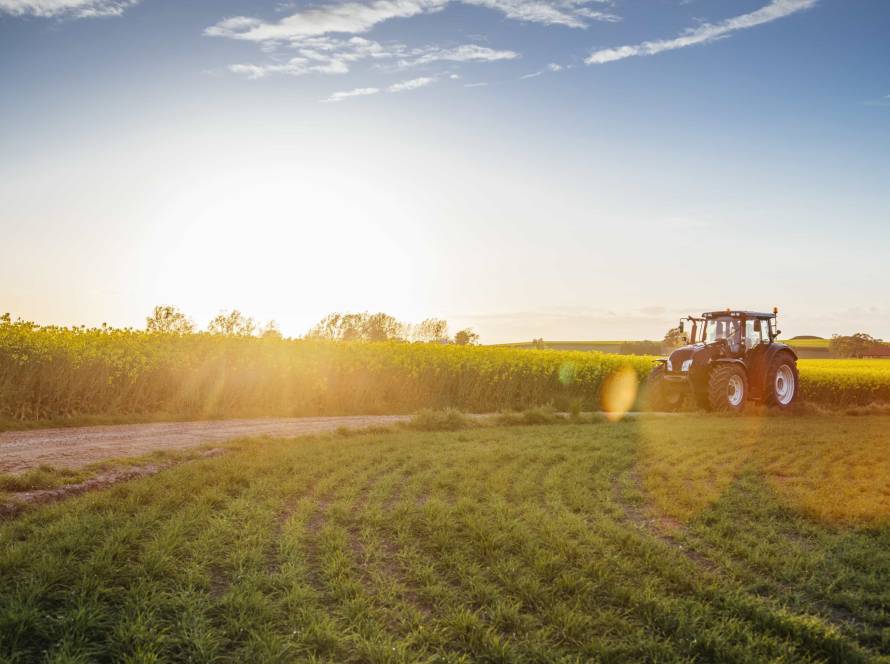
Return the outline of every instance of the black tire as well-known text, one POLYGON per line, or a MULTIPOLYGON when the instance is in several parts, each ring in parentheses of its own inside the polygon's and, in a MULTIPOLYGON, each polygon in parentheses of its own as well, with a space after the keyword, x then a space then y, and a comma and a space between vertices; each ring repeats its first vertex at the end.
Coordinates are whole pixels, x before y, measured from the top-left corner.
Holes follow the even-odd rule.
POLYGON ((743 367, 736 364, 719 364, 711 370, 708 382, 708 398, 710 409, 715 412, 734 413, 741 413, 744 409, 748 394, 748 382, 746 372, 743 367))
POLYGON ((650 373, 645 383, 645 405, 648 410, 655 411, 676 412, 683 406, 683 395, 679 391, 667 388, 664 379, 665 369, 662 365, 653 369, 650 373))
POLYGON ((766 373, 764 389, 764 401, 767 406, 784 410, 791 410, 798 403, 800 388, 800 378, 795 358, 788 352, 780 352, 771 361, 766 373))

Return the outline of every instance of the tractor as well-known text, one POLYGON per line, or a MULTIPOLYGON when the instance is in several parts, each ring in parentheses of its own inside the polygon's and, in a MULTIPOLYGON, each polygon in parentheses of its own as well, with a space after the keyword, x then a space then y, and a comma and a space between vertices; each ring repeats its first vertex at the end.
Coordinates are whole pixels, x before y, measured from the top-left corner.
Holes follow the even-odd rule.
POLYGON ((790 409, 798 402, 800 384, 796 353, 788 346, 776 340, 780 333, 776 326, 778 310, 768 313, 728 310, 703 313, 700 317, 689 316, 680 320, 678 335, 687 344, 673 350, 669 356, 658 360, 646 382, 649 405, 652 410, 677 411, 689 397, 700 407, 710 411, 740 413, 748 402, 756 402, 782 410, 790 409), (687 337, 685 327, 688 322, 692 327, 687 337))

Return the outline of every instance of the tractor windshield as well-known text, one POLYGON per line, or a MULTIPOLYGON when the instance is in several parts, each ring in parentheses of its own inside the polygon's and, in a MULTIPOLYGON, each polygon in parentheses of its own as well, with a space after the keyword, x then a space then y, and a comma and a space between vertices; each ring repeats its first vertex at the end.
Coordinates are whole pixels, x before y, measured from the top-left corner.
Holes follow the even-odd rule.
POLYGON ((727 339, 732 347, 737 346, 739 342, 740 332, 740 325, 738 320, 727 317, 719 317, 721 318, 708 319, 703 326, 703 332, 702 341, 705 343, 711 343, 721 339, 727 339))

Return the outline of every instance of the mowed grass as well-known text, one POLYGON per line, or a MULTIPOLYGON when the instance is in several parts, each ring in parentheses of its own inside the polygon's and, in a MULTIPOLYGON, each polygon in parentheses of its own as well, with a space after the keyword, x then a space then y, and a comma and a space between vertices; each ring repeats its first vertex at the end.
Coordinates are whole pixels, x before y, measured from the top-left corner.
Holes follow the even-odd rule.
MULTIPOLYGON (((762 421, 684 415, 570 425, 476 428, 452 432, 385 432, 279 440, 238 441, 221 457, 191 461, 158 474, 27 513, 0 526, 0 661, 380 662, 461 661, 876 661, 890 658, 890 529, 883 519, 848 520, 844 525, 813 518, 770 479, 782 462, 814 481, 837 460, 831 455, 854 443, 861 454, 878 454, 889 418, 768 418, 762 421), (653 484, 658 457, 682 473, 707 458, 707 440, 716 450, 705 474, 676 484, 653 484), (784 450, 763 463, 741 463, 730 453, 735 442, 757 451, 784 450), (697 509, 669 520, 673 498, 707 492, 697 509), (707 489, 712 474, 719 488, 707 489)), ((873 479, 886 483, 886 467, 873 479)), ((841 481, 833 476, 826 494, 841 481)))

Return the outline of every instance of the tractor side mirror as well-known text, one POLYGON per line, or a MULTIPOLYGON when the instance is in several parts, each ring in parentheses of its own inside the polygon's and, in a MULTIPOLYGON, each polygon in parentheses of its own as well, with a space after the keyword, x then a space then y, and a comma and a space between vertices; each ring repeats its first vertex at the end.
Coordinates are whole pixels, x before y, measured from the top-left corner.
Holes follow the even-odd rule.
POLYGON ((684 329, 684 324, 682 320, 679 324, 677 329, 680 334, 683 334, 685 330, 684 329))
POLYGON ((760 319, 755 319, 754 322, 754 331, 758 333, 762 332, 762 328, 761 321, 760 319))

